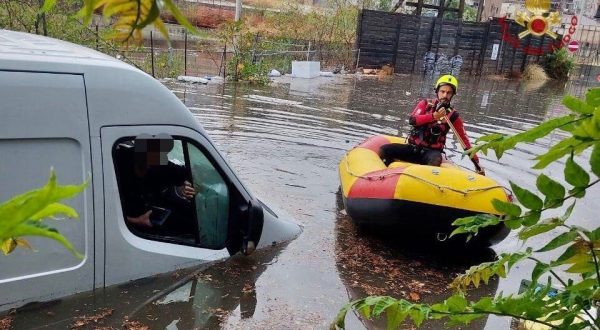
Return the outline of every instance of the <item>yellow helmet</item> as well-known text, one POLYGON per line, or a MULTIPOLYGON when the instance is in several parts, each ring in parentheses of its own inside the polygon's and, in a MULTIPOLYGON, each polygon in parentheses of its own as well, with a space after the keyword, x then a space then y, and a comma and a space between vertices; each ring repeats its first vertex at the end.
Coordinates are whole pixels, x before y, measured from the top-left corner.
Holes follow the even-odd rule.
POLYGON ((450 75, 442 75, 437 81, 435 85, 435 90, 437 91, 440 86, 445 85, 449 85, 453 87, 455 95, 457 93, 458 87, 458 82, 456 78, 454 76, 450 75))

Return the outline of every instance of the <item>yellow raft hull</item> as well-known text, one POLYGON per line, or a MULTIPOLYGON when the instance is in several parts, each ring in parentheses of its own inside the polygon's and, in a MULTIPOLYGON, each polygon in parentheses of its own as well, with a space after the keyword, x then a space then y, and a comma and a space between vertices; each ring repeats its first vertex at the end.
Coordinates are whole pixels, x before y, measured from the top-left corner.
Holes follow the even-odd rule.
MULTIPOLYGON (((498 199, 505 202, 511 200, 505 188, 492 179, 461 168, 446 160, 440 167, 422 165, 398 161, 387 167, 379 157, 378 150, 382 145, 390 143, 405 143, 405 139, 393 136, 373 136, 344 155, 339 165, 339 173, 344 204, 348 214, 357 224, 370 225, 400 225, 423 231, 428 231, 438 234, 447 234, 453 230, 451 224, 455 219, 481 213, 502 216, 492 207, 491 200, 498 199)), ((501 236, 493 240, 504 238, 508 231, 501 225, 485 230, 484 236, 501 236)))

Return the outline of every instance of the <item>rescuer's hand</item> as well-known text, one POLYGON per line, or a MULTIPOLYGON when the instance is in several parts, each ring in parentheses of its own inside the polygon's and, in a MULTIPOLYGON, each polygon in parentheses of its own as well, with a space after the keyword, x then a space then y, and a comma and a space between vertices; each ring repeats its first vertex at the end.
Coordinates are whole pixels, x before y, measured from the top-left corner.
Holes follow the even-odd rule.
POLYGON ((446 108, 442 108, 437 111, 433 113, 433 116, 435 120, 439 120, 445 117, 446 113, 446 108))

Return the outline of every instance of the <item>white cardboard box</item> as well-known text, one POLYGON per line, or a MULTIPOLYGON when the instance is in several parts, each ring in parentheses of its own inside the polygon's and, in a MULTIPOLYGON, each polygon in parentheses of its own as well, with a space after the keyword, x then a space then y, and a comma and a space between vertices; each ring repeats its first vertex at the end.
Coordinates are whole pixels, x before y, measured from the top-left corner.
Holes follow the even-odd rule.
POLYGON ((320 62, 316 61, 292 61, 292 76, 300 78, 312 78, 320 76, 320 62))

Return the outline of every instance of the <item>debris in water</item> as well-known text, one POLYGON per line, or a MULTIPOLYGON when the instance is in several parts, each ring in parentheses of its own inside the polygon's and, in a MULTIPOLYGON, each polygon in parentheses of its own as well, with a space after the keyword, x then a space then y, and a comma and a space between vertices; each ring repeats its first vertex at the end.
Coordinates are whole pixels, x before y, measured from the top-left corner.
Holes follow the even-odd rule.
POLYGON ((71 326, 72 329, 74 329, 82 327, 91 323, 97 323, 112 314, 114 310, 112 309, 101 309, 96 315, 88 316, 83 315, 85 316, 76 317, 74 322, 71 326))
POLYGON ((420 295, 418 293, 414 292, 410 292, 409 295, 410 299, 414 301, 419 301, 420 299, 420 295))
POLYGON ((148 326, 144 325, 138 321, 126 320, 125 320, 123 324, 123 329, 128 330, 149 330, 150 328, 148 326))
POLYGON ((6 316, 1 318, 0 319, 0 330, 6 330, 11 329, 13 318, 12 316, 6 316))

